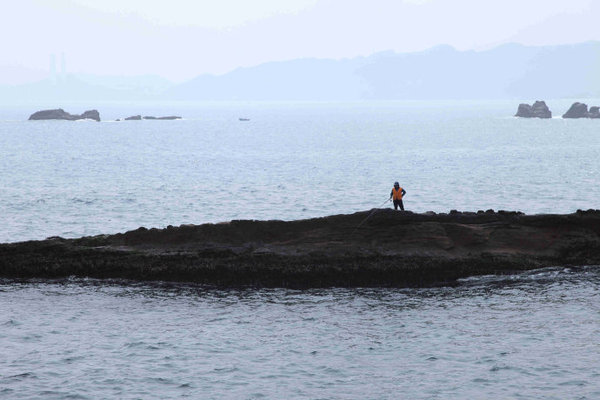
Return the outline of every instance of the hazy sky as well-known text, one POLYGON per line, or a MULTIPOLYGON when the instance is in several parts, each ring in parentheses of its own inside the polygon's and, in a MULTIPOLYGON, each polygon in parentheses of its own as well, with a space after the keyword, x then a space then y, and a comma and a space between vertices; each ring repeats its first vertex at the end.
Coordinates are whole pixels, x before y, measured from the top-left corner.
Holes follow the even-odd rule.
POLYGON ((422 50, 438 44, 449 44, 459 49, 483 49, 507 42, 516 42, 531 45, 565 44, 600 39, 600 0, 168 0, 20 0, 7 2, 0 15, 0 33, 4 41, 0 58, 0 83, 18 83, 43 77, 48 73, 50 54, 56 54, 59 68, 61 52, 65 54, 67 71, 115 75, 158 74, 174 81, 182 81, 204 73, 220 74, 240 66, 252 66, 263 62, 305 57, 336 58, 353 57, 385 50, 404 52, 422 50))

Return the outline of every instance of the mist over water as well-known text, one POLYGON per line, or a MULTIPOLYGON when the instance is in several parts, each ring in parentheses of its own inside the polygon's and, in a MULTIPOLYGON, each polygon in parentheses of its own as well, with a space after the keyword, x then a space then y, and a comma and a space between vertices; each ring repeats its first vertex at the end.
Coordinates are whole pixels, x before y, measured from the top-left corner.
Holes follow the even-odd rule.
MULTIPOLYGON (((98 106, 103 122, 27 121, 32 107, 4 108, 0 114, 0 206, 2 213, 1 242, 40 239, 56 235, 66 237, 120 232, 137 228, 246 219, 298 219, 377 208, 387 199, 393 182, 397 180, 409 192, 405 200, 407 210, 446 212, 452 209, 464 210, 493 209, 519 210, 529 213, 567 213, 580 209, 597 208, 600 195, 600 126, 596 120, 529 120, 512 118, 518 102, 480 102, 273 103, 181 103, 147 104, 106 103, 98 106), (140 113, 144 115, 183 115, 184 121, 109 121, 140 113), (248 122, 238 121, 239 117, 250 118, 248 122)), ((547 101, 556 116, 569 107, 570 101, 547 101)), ((63 108, 77 114, 90 107, 76 103, 63 108)))

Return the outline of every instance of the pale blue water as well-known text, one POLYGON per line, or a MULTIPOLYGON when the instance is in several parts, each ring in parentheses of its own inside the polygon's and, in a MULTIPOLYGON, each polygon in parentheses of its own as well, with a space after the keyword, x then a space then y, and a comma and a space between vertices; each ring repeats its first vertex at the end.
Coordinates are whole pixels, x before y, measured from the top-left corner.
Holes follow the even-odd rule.
MULTIPOLYGON (((111 122, 25 121, 38 107, 16 107, 0 109, 0 203, 1 219, 0 242, 39 239, 56 235, 67 237, 119 232, 143 226, 149 227, 245 219, 295 219, 372 209, 385 201, 396 179, 407 190, 406 207, 414 211, 434 211, 492 209, 520 210, 529 213, 552 212, 564 213, 587 208, 600 208, 600 120, 528 120, 512 118, 518 102, 488 102, 437 102, 258 104, 98 104, 103 119, 113 119, 139 113, 154 115, 182 115, 186 120, 111 122), (250 122, 239 122, 238 117, 249 117, 250 122)), ((547 101, 556 115, 567 109, 571 101, 547 101)), ((82 112, 86 105, 66 105, 67 111, 82 112)))
MULTIPOLYGON (((600 272, 596 266, 573 270, 556 267, 513 276, 466 279, 454 287, 423 289, 365 289, 220 291, 200 286, 72 279, 63 281, 0 281, 0 399, 92 399, 103 398, 312 399, 593 399, 600 398, 600 272)), ((511 118, 518 102, 398 103, 348 104, 108 104, 96 106, 105 120, 136 114, 185 116, 183 121, 100 122, 24 121, 37 107, 5 107, 0 110, 0 242, 121 232, 129 229, 239 219, 293 219, 354 212, 379 206, 387 197, 395 179, 407 190, 406 207, 414 211, 498 209, 562 213, 600 207, 600 120, 526 120, 511 118)), ((572 101, 547 101, 556 115, 565 111, 572 101)), ((80 112, 92 107, 65 104, 67 111, 80 112)))

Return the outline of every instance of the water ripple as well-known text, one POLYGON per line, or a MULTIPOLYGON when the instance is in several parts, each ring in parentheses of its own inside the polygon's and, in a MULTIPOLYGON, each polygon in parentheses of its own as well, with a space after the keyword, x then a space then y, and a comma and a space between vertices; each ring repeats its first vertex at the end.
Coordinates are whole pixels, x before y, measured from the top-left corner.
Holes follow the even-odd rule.
POLYGON ((415 398, 595 398, 600 391, 597 367, 600 336, 600 266, 576 268, 549 268, 506 276, 488 276, 464 279, 453 287, 418 289, 317 289, 304 291, 285 289, 244 289, 224 290, 199 285, 162 282, 144 283, 122 280, 67 279, 59 280, 0 280, 0 307, 4 312, 1 334, 0 395, 12 398, 171 398, 181 396, 196 398, 415 398))

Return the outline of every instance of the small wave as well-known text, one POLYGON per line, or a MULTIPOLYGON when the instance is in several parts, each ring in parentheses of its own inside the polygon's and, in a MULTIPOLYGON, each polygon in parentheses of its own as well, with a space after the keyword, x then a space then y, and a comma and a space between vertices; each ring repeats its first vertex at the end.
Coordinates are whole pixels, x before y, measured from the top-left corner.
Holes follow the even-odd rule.
POLYGON ((588 382, 584 380, 569 380, 571 381, 567 381, 559 383, 557 384, 560 386, 584 386, 588 385, 588 382))
POLYGON ((171 379, 161 377, 158 377, 154 378, 150 378, 151 381, 163 384, 168 384, 166 385, 174 384, 173 380, 171 379))
POLYGON ((30 372, 26 372, 24 373, 18 374, 4 377, 0 378, 0 382, 7 383, 13 381, 22 381, 26 379, 38 379, 38 378, 34 373, 30 372))
POLYGON ((551 266, 517 273, 502 275, 488 275, 474 276, 458 279, 459 284, 466 286, 470 286, 494 284, 503 284, 523 282, 538 282, 540 283, 578 275, 582 273, 596 273, 600 272, 600 266, 567 267, 551 266))
POLYGON ((91 397, 83 396, 85 395, 73 394, 68 394, 64 396, 64 399, 88 399, 91 397))
POLYGON ((139 342, 130 342, 125 344, 124 346, 128 348, 134 348, 147 346, 147 344, 146 343, 142 341, 137 341, 139 342))
POLYGON ((86 357, 80 356, 71 356, 73 357, 68 357, 63 359, 62 362, 66 363, 67 364, 71 364, 84 359, 86 357))
POLYGON ((86 204, 87 205, 92 204, 96 202, 96 200, 88 200, 75 197, 70 200, 74 203, 86 204))
POLYGON ((497 372, 503 370, 509 370, 513 369, 512 367, 504 365, 495 365, 490 368, 491 373, 492 372, 497 372))
POLYGON ((221 368, 215 368, 214 367, 213 372, 222 373, 230 373, 239 371, 240 370, 236 367, 223 367, 221 368))

